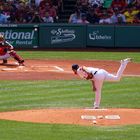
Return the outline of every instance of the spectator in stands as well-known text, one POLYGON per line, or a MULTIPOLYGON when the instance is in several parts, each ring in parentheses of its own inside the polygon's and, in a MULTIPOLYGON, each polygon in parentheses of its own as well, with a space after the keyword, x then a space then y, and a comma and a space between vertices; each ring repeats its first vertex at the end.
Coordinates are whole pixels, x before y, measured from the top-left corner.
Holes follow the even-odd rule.
POLYGON ((127 4, 129 4, 133 2, 135 0, 126 0, 127 4))
POLYGON ((20 2, 24 3, 26 5, 31 1, 29 0, 20 0, 20 2))
POLYGON ((15 14, 15 22, 18 23, 24 23, 24 17, 26 13, 26 5, 23 3, 19 3, 18 7, 17 5, 17 10, 15 14))
POLYGON ((81 16, 81 19, 78 20, 77 23, 86 24, 90 23, 87 21, 87 18, 85 13, 84 12, 81 16))
POLYGON ((138 13, 134 16, 133 23, 135 23, 139 24, 140 22, 140 10, 139 13, 138 13))
POLYGON ((46 15, 47 16, 43 17, 43 22, 46 23, 53 23, 54 22, 53 17, 50 16, 48 11, 47 13, 46 11, 46 15))
POLYGON ((0 10, 0 24, 3 24, 8 23, 7 19, 8 17, 7 16, 3 14, 2 10, 0 10))
POLYGON ((57 17, 57 13, 55 7, 50 3, 46 3, 46 4, 39 7, 39 13, 41 17, 42 18, 46 17, 46 12, 48 12, 50 17, 54 17, 53 18, 56 22, 57 17))
POLYGON ((83 5, 81 6, 87 6, 88 4, 88 0, 77 0, 77 4, 76 2, 77 6, 83 5))
POLYGON ((77 0, 76 6, 78 6, 76 7, 80 9, 82 13, 87 13, 88 9, 88 0, 77 0))
POLYGON ((40 2, 43 0, 35 0, 35 4, 38 8, 40 4, 40 2))
POLYGON ((36 21, 37 21, 38 16, 34 13, 31 12, 34 11, 38 11, 41 17, 38 21, 41 22, 43 17, 47 16, 46 15, 46 11, 49 11, 49 16, 52 16, 54 19, 55 22, 58 18, 58 17, 57 13, 59 8, 57 7, 61 7, 62 0, 4 0, 0 0, 1 19, 1 23, 30 23, 30 19, 34 19, 33 22, 36 21), (7 22, 6 20, 7 18, 7 22))
POLYGON ((24 17, 24 22, 27 23, 31 23, 33 18, 34 12, 34 10, 32 9, 28 9, 30 8, 26 9, 26 13, 24 17))
POLYGON ((63 0, 52 0, 52 4, 55 8, 57 11, 58 13, 62 7, 63 0))
POLYGON ((76 13, 71 14, 68 22, 71 23, 77 23, 78 20, 81 19, 81 13, 80 9, 76 9, 75 12, 76 13))
POLYGON ((100 18, 98 16, 95 9, 92 7, 88 9, 90 10, 89 11, 87 15, 87 20, 88 22, 93 24, 98 23, 99 23, 100 18))
POLYGON ((128 5, 126 13, 125 11, 124 14, 126 18, 126 22, 129 23, 133 23, 134 18, 136 15, 137 13, 138 15, 139 10, 135 9, 132 5, 128 5))
POLYGON ((10 16, 11 7, 10 6, 8 3, 4 3, 3 7, 3 11, 2 9, 4 15, 8 17, 10 16))
POLYGON ((43 21, 43 19, 42 19, 37 11, 36 10, 33 14, 33 16, 30 22, 31 23, 42 23, 43 21))
POLYGON ((126 0, 128 4, 130 4, 134 5, 139 4, 140 6, 140 0, 126 0))
POLYGON ((31 3, 27 5, 32 9, 34 9, 34 11, 38 10, 39 9, 35 2, 33 1, 35 0, 31 0, 30 2, 31 3))
POLYGON ((46 9, 49 13, 49 17, 50 16, 55 20, 53 21, 57 21, 58 17, 55 7, 54 7, 51 2, 50 5, 48 2, 46 5, 46 9))
POLYGON ((111 3, 111 7, 114 9, 115 8, 119 8, 121 11, 125 6, 126 8, 127 4, 125 0, 113 0, 112 5, 111 3))
POLYGON ((41 17, 41 18, 45 17, 46 12, 47 10, 46 9, 46 5, 43 5, 39 7, 39 14, 41 17))
POLYGON ((2 0, 0 0, 0 10, 2 10, 4 3, 4 1, 2 0))
POLYGON ((52 0, 42 0, 39 5, 39 7, 41 7, 47 4, 48 2, 50 5, 51 1, 52 0))
POLYGON ((104 1, 105 0, 88 0, 88 3, 92 6, 96 4, 98 7, 103 5, 104 1))
POLYGON ((124 15, 119 12, 121 11, 117 8, 114 8, 114 12, 112 16, 111 17, 111 22, 114 24, 119 24, 126 23, 126 20, 124 15))
POLYGON ((108 14, 107 12, 104 12, 102 16, 99 21, 99 24, 111 24, 112 23, 111 19, 108 14))

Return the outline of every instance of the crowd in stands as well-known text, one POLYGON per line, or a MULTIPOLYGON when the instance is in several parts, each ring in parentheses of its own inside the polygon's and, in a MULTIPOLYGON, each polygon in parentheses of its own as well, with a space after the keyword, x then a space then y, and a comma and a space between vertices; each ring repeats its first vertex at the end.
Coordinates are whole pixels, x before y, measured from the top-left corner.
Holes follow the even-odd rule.
POLYGON ((60 8, 61 8, 61 4, 62 0, 0 0, 0 24, 7 24, 14 23, 18 24, 23 23, 52 23, 57 21, 58 17, 58 13, 60 8))
MULTIPOLYGON (((104 4, 106 0, 77 0, 76 4, 75 13, 71 14, 68 22, 71 23, 78 23, 105 24, 117 24, 136 23, 140 23, 140 0, 110 0, 112 4, 108 7, 104 6, 104 4)), ((63 0, 0 0, 0 24, 6 24, 14 23, 18 24, 23 23, 53 23, 58 21, 59 13, 60 9, 62 9, 62 6, 63 0)))
POLYGON ((140 22, 140 0, 112 0, 110 6, 106 7, 104 5, 105 0, 77 0, 75 11, 73 14, 71 14, 68 22, 71 23, 81 23, 104 24, 130 24, 134 23, 139 24, 140 22))

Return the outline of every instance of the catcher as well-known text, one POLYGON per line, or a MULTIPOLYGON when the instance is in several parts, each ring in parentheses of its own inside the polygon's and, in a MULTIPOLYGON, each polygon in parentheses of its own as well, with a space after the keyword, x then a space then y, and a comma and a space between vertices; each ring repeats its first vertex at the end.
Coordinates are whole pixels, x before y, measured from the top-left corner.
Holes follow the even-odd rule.
POLYGON ((14 47, 8 42, 4 39, 4 36, 0 34, 0 60, 3 60, 3 64, 2 62, 3 66, 5 64, 7 64, 7 59, 11 57, 13 58, 18 62, 19 66, 24 66, 24 61, 16 52, 15 50, 14 52, 14 47))
POLYGON ((74 73, 78 75, 82 78, 86 80, 91 80, 92 84, 92 88, 94 92, 95 90, 95 98, 94 105, 94 109, 98 109, 100 105, 101 97, 101 92, 104 81, 120 81, 120 80, 125 69, 129 61, 130 63, 131 59, 132 58, 126 58, 128 59, 121 60, 121 64, 116 75, 111 74, 105 70, 103 69, 95 68, 91 67, 87 67, 83 66, 84 67, 79 67, 79 65, 75 64, 72 65, 72 69, 74 73))

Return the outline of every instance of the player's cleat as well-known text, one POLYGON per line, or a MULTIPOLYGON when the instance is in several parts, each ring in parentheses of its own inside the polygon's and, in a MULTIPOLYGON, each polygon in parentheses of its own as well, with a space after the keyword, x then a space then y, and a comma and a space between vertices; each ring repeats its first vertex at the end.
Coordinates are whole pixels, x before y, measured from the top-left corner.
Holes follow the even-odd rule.
POLYGON ((99 109, 99 107, 95 106, 97 107, 93 107, 93 109, 99 109))
POLYGON ((126 64, 132 61, 132 58, 128 58, 121 60, 121 64, 127 63, 126 64))
POLYGON ((24 64, 24 60, 20 60, 22 61, 19 61, 19 66, 26 66, 24 64))
POLYGON ((5 59, 3 59, 3 64, 2 62, 3 66, 5 63, 6 65, 8 61, 5 59))

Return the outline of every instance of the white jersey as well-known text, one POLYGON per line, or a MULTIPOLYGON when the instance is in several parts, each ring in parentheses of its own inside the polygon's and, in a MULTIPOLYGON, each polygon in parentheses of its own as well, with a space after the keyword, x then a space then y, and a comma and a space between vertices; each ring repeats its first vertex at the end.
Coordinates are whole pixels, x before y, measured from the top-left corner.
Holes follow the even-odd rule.
POLYGON ((88 75, 88 73, 91 73, 93 76, 95 72, 99 70, 98 68, 88 67, 82 66, 84 67, 79 67, 77 71, 77 73, 82 79, 86 79, 88 75))
POLYGON ((86 66, 86 70, 89 74, 90 73, 94 75, 95 72, 99 70, 99 68, 87 67, 86 66))

